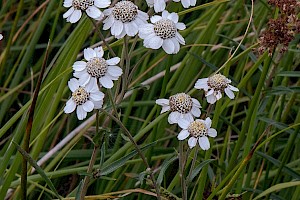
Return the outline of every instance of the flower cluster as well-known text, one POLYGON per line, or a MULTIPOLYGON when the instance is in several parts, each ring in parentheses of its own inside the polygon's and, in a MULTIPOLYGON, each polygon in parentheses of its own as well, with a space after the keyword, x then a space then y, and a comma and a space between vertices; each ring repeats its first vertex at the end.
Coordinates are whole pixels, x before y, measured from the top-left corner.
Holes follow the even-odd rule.
MULTIPOLYGON (((166 0, 147 0, 148 5, 155 8, 153 9, 157 12, 162 12, 162 15, 155 15, 151 17, 150 22, 152 23, 148 23, 149 15, 141 10, 131 1, 127 0, 119 1, 112 7, 107 9, 102 12, 98 8, 106 8, 111 4, 111 0, 65 0, 63 6, 70 9, 62 16, 69 22, 74 23, 78 22, 84 12, 90 17, 97 20, 103 19, 103 30, 110 30, 111 33, 115 38, 120 39, 127 35, 132 37, 138 34, 139 37, 145 41, 143 43, 146 48, 157 49, 162 48, 168 54, 175 54, 179 52, 180 48, 180 44, 185 46, 185 41, 178 31, 179 30, 184 30, 186 27, 184 23, 178 22, 179 18, 178 14, 173 12, 169 13, 166 9, 166 0)), ((196 0, 181 0, 181 2, 184 8, 196 5, 196 0)), ((174 0, 175 2, 179 2, 180 0, 174 0)))
MULTIPOLYGON (((198 143, 201 149, 206 150, 210 149, 210 144, 207 136, 213 137, 217 137, 217 131, 213 128, 211 128, 211 120, 209 117, 204 120, 200 119, 193 119, 200 117, 201 112, 200 110, 201 106, 200 102, 196 99, 187 94, 183 93, 179 93, 169 97, 169 99, 157 99, 155 103, 162 106, 161 114, 165 112, 170 111, 168 118, 168 121, 171 125, 176 123, 183 129, 177 136, 178 140, 184 140, 190 136, 188 140, 188 144, 191 149, 198 143)), ((230 86, 231 80, 220 74, 216 74, 210 77, 199 79, 198 80, 195 85, 195 89, 203 89, 208 103, 213 104, 222 97, 223 91, 230 99, 234 99, 235 95, 234 95, 233 91, 240 91, 235 87, 231 85, 230 86)))
POLYGON ((116 65, 120 62, 120 58, 116 57, 106 60, 103 58, 104 52, 101 46, 94 49, 88 48, 84 49, 84 57, 85 61, 77 61, 73 64, 74 76, 68 83, 68 85, 72 93, 71 98, 67 102, 64 108, 64 113, 71 113, 77 108, 76 112, 79 120, 86 118, 88 112, 90 112, 94 109, 98 109, 102 107, 103 103, 104 95, 100 90, 101 87, 108 88, 113 88, 113 80, 117 80, 122 74, 122 69, 116 65))
POLYGON ((259 39, 259 44, 258 52, 262 54, 263 52, 268 51, 270 55, 275 51, 276 47, 280 47, 280 52, 283 53, 288 50, 288 46, 291 41, 295 38, 295 34, 300 33, 300 21, 297 16, 298 14, 297 10, 299 9, 300 3, 295 0, 270 0, 267 2, 271 5, 274 5, 279 8, 280 14, 277 19, 269 19, 268 27, 261 35, 259 39))

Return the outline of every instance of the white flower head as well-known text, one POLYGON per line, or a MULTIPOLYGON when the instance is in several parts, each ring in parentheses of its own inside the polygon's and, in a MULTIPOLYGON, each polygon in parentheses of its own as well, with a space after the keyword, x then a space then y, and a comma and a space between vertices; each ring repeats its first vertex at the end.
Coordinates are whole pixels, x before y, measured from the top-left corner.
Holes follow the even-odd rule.
POLYGON ((222 92, 226 92, 225 93, 230 99, 234 99, 235 96, 233 92, 231 91, 239 91, 239 89, 231 85, 230 86, 231 80, 227 78, 223 75, 219 74, 216 74, 208 78, 206 78, 198 79, 194 87, 197 89, 204 89, 206 94, 205 94, 208 103, 213 104, 222 97, 222 92))
POLYGON ((150 7, 154 7, 154 11, 157 12, 163 12, 161 11, 165 10, 166 6, 166 2, 169 0, 146 0, 148 6, 150 7))
POLYGON ((68 23, 69 22, 74 23, 78 22, 82 15, 83 10, 90 17, 97 20, 101 20, 104 16, 102 12, 98 9, 101 8, 106 8, 111 4, 111 0, 64 0, 63 6, 70 9, 65 13, 64 12, 63 18, 66 18, 68 23))
POLYGON ((178 123, 179 121, 184 119, 188 121, 193 120, 193 116, 195 117, 199 117, 201 113, 200 109, 201 107, 200 103, 197 99, 191 98, 188 94, 182 93, 177 93, 177 94, 170 96, 169 99, 157 99, 155 103, 162 106, 161 114, 167 111, 171 111, 171 112, 168 117, 168 122, 171 124, 178 123))
POLYGON ((91 112, 93 109, 97 109, 101 108, 103 104, 104 94, 100 91, 99 91, 98 87, 94 87, 94 85, 90 85, 85 87, 84 86, 80 86, 80 84, 78 80, 74 78, 73 78, 68 81, 68 85, 70 89, 72 92, 72 96, 67 102, 65 107, 64 108, 64 112, 67 113, 71 113, 77 108, 76 112, 79 120, 83 120, 87 116, 87 112, 91 112))
MULTIPOLYGON (((149 7, 154 7, 154 11, 156 12, 160 12, 164 11, 166 7, 166 2, 169 0, 146 0, 147 3, 149 7)), ((191 6, 195 6, 197 0, 174 0, 172 1, 177 2, 181 1, 182 4, 184 8, 187 8, 191 6)))
POLYGON ((144 41, 143 43, 146 48, 157 49, 162 47, 167 54, 175 54, 179 52, 180 48, 180 44, 184 45, 185 41, 183 37, 178 33, 177 29, 182 30, 186 28, 185 24, 178 22, 178 18, 179 18, 177 13, 170 13, 166 10, 162 12, 162 16, 155 15, 150 19, 153 24, 147 24, 140 26, 139 31, 139 35, 144 41))
POLYGON ((181 120, 178 122, 179 126, 183 129, 177 136, 178 140, 183 140, 187 138, 189 136, 191 136, 188 141, 188 144, 190 148, 192 148, 197 145, 197 141, 202 150, 208 150, 210 147, 208 136, 212 137, 216 137, 217 135, 217 131, 213 128, 211 128, 211 120, 208 116, 205 120, 197 119, 194 121, 193 119, 189 121, 185 120, 181 120))
POLYGON ((4 39, 3 38, 3 35, 1 33, 0 35, 0 40, 4 39))
POLYGON ((102 48, 103 47, 99 47, 94 49, 88 48, 84 49, 84 57, 86 61, 76 61, 73 65, 74 73, 73 75, 77 78, 79 78, 79 83, 82 85, 88 85, 92 84, 97 86, 97 78, 101 85, 106 88, 112 88, 114 84, 113 85, 113 80, 117 80, 123 73, 121 68, 116 65, 120 62, 120 57, 115 57, 108 60, 105 60, 103 57, 104 52, 102 48))
POLYGON ((103 30, 107 30, 111 27, 111 34, 115 36, 118 39, 123 38, 126 34, 129 36, 135 36, 138 32, 139 26, 143 24, 146 24, 149 18, 148 14, 139 10, 138 9, 138 8, 133 2, 129 1, 121 1, 117 3, 116 3, 114 7, 107 9, 102 13, 108 17, 102 22, 104 23, 103 28, 103 30))
POLYGON ((177 2, 181 1, 183 7, 186 8, 190 7, 191 6, 195 6, 196 5, 196 1, 198 0, 174 0, 172 1, 177 2))

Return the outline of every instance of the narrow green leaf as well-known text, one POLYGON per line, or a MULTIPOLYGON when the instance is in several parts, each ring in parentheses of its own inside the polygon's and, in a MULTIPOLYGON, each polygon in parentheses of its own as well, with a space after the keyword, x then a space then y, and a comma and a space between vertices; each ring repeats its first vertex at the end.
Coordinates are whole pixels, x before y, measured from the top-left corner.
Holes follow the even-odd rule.
POLYGON ((200 172, 203 167, 207 165, 213 161, 215 161, 215 159, 208 159, 210 160, 206 160, 201 163, 193 170, 189 180, 186 181, 191 182, 200 172))
MULTIPOLYGON (((134 151, 133 151, 125 156, 113 162, 109 165, 100 170, 101 174, 101 176, 103 175, 107 175, 114 171, 123 166, 126 162, 127 161, 133 157, 138 153, 135 149, 134 151)), ((141 148, 141 151, 145 150, 156 144, 156 142, 153 142, 141 148)))
MULTIPOLYGON (((260 156, 267 159, 268 161, 272 162, 275 166, 279 167, 281 163, 281 162, 266 154, 259 151, 255 152, 260 156)), ((284 166, 282 170, 286 173, 290 175, 291 176, 296 179, 300 179, 300 174, 294 170, 286 166, 284 166)))
POLYGON ((281 72, 280 72, 276 75, 279 76, 294 77, 300 77, 300 71, 283 71, 281 72))
POLYGON ((169 165, 173 163, 174 161, 178 159, 178 156, 175 156, 169 159, 164 161, 161 167, 161 169, 159 175, 157 179, 157 185, 160 186, 163 180, 164 175, 166 170, 168 169, 169 165))
POLYGON ((54 186, 50 179, 47 176, 40 166, 36 163, 36 161, 32 159, 30 155, 19 146, 16 142, 12 141, 12 142, 16 147, 17 149, 22 155, 36 170, 44 179, 44 180, 48 185, 50 188, 55 194, 57 198, 61 199, 61 198, 54 186))
POLYGON ((256 200, 273 192, 287 188, 296 186, 300 185, 300 181, 291 181, 293 182, 282 183, 275 185, 269 188, 253 199, 254 200, 256 200))
POLYGON ((80 200, 80 194, 82 189, 83 179, 82 179, 79 184, 78 187, 77 191, 76 192, 75 200, 80 200))

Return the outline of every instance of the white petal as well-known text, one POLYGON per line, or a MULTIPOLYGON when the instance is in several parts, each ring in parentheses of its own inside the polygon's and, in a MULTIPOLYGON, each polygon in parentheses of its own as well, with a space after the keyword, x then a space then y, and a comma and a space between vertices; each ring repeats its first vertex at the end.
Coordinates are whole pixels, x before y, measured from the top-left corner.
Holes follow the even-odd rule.
POLYGON ((107 30, 112 27, 112 26, 114 22, 115 21, 113 16, 111 15, 109 16, 103 21, 104 25, 103 26, 103 30, 107 30))
POLYGON ((176 23, 176 28, 180 30, 182 30, 186 29, 186 25, 184 23, 178 22, 180 23, 176 23))
POLYGON ((163 43, 163 39, 157 36, 150 39, 152 40, 149 40, 149 47, 153 49, 159 49, 162 45, 163 43))
POLYGON ((81 18, 82 14, 81 10, 74 10, 74 11, 71 15, 69 19, 70 23, 76 23, 81 18))
POLYGON ((151 17, 150 20, 153 24, 161 20, 163 18, 161 16, 155 15, 151 17))
POLYGON ((112 10, 114 9, 111 8, 109 8, 105 10, 104 9, 103 14, 107 16, 112 14, 112 10))
POLYGON ((138 27, 134 22, 133 20, 132 22, 126 23, 124 24, 125 30, 128 36, 135 36, 138 32, 138 27))
POLYGON ((235 95, 234 94, 229 88, 225 88, 225 92, 227 96, 231 99, 234 99, 235 95))
POLYGON ((144 21, 145 21, 146 24, 146 21, 149 19, 149 15, 145 12, 139 10, 137 11, 138 13, 137 18, 139 18, 144 21))
POLYGON ((83 108, 86 112, 90 112, 94 109, 94 105, 92 101, 86 101, 82 106, 83 108))
POLYGON ((84 49, 84 58, 88 61, 97 56, 96 52, 92 49, 91 48, 88 48, 84 49))
POLYGON ((233 91, 239 91, 239 89, 231 85, 228 85, 229 89, 233 91))
POLYGON ((157 99, 156 102, 156 104, 163 106, 169 106, 169 100, 167 99, 157 99))
POLYGON ((170 110, 170 106, 162 106, 162 109, 160 113, 162 113, 166 112, 170 110))
POLYGON ((210 144, 208 138, 205 136, 203 136, 199 138, 198 141, 201 148, 202 149, 204 150, 208 150, 210 148, 210 144))
POLYGON ((163 18, 167 19, 170 13, 166 10, 165 9, 162 13, 162 18, 163 18))
POLYGON ((146 24, 139 27, 139 37, 143 39, 144 39, 149 35, 153 33, 154 33, 154 25, 152 24, 146 24))
POLYGON ((67 12, 63 14, 63 18, 68 18, 74 11, 75 10, 74 7, 71 7, 67 12))
POLYGON ((99 79, 99 80, 102 86, 106 88, 112 88, 113 86, 113 81, 105 76, 100 78, 99 79))
POLYGON ((207 117, 204 122, 206 126, 206 128, 210 128, 211 126, 212 121, 211 120, 209 117, 207 117))
POLYGON ((79 78, 88 72, 87 71, 85 68, 84 70, 80 71, 74 71, 73 74, 74 77, 79 78))
POLYGON ((208 103, 213 104, 215 103, 217 99, 216 98, 212 93, 211 95, 207 96, 206 97, 208 103))
POLYGON ((73 64, 72 68, 73 66, 73 70, 77 71, 81 71, 85 69, 87 64, 86 62, 82 61, 77 61, 73 64))
POLYGON ((96 53, 96 57, 102 58, 104 54, 104 51, 102 47, 100 46, 101 47, 94 48, 94 50, 96 53))
POLYGON ((190 2, 189 1, 191 0, 181 0, 181 2, 184 8, 188 8, 190 6, 190 2))
POLYGON ((91 6, 87 8, 86 11, 87 15, 92 18, 95 19, 99 18, 100 17, 102 13, 98 8, 94 6, 91 6))
POLYGON ((172 40, 172 41, 175 47, 174 50, 174 54, 178 53, 180 49, 180 45, 177 39, 175 37, 170 39, 172 40))
POLYGON ((79 81, 75 78, 73 78, 68 81, 68 86, 73 93, 76 89, 80 88, 79 87, 79 81))
POLYGON ((154 0, 146 0, 147 4, 149 7, 153 7, 154 3, 154 0))
POLYGON ((191 113, 196 117, 200 117, 201 113, 200 109, 197 107, 192 107, 191 113))
POLYGON ((119 35, 115 35, 116 40, 117 39, 119 39, 123 38, 126 34, 126 32, 124 27, 123 25, 123 30, 122 31, 119 35))
POLYGON ((108 65, 115 65, 119 63, 120 62, 120 58, 119 57, 115 57, 113 58, 112 58, 108 60, 106 60, 106 61, 108 65))
POLYGON ((103 105, 103 101, 93 101, 94 105, 94 109, 98 109, 102 108, 103 105))
POLYGON ((79 77, 79 84, 82 86, 84 86, 90 81, 91 77, 88 73, 84 73, 84 75, 83 73, 81 77, 79 77))
POLYGON ((206 92, 209 88, 209 87, 207 83, 208 79, 209 78, 201 78, 203 79, 198 79, 197 82, 196 82, 194 87, 197 89, 204 89, 206 92))
POLYGON ((170 40, 172 39, 167 39, 163 40, 163 42, 162 47, 167 54, 173 54, 174 52, 175 47, 172 41, 170 40))
POLYGON ((217 135, 217 131, 213 128, 209 128, 208 131, 208 135, 211 137, 216 137, 217 135))
POLYGON ((193 106, 200 108, 201 108, 201 104, 200 103, 197 99, 193 98, 192 97, 193 106))
POLYGON ((185 41, 183 37, 177 32, 176 33, 176 37, 180 44, 185 45, 185 41))
POLYGON ((67 8, 72 6, 72 0, 65 0, 63 4, 63 6, 67 8))
POLYGON ((182 140, 186 139, 189 135, 189 132, 186 130, 182 130, 178 135, 178 137, 177 135, 178 140, 182 140))
POLYGON ((103 93, 100 91, 93 93, 90 94, 90 98, 94 101, 102 101, 104 98, 104 93, 103 93))
POLYGON ((122 73, 123 73, 121 68, 117 66, 108 66, 107 72, 111 75, 115 77, 118 77, 122 75, 122 73))
POLYGON ((175 112, 171 112, 168 117, 168 122, 171 124, 178 123, 178 121, 180 117, 180 113, 176 111, 175 112))
POLYGON ((190 0, 190 2, 191 6, 195 6, 196 5, 196 1, 198 0, 190 0))
POLYGON ((222 98, 222 93, 219 91, 217 91, 215 96, 216 96, 217 101, 218 100, 222 98))
POLYGON ((155 12, 161 12, 161 11, 165 10, 166 4, 164 0, 154 0, 154 8, 155 12))
POLYGON ((206 96, 214 95, 214 91, 215 93, 214 89, 212 89, 208 91, 205 95, 206 96))
POLYGON ((192 137, 190 139, 189 137, 188 144, 190 148, 192 148, 196 146, 197 140, 196 138, 192 137))
POLYGON ((178 119, 178 125, 183 129, 188 129, 189 126, 191 122, 184 119, 180 119, 179 121, 178 119))
POLYGON ((82 105, 78 105, 80 106, 77 106, 77 111, 76 109, 77 116, 79 120, 84 120, 82 119, 86 118, 87 114, 88 113, 84 110, 82 105))
POLYGON ((99 90, 97 83, 97 79, 94 77, 89 76, 89 78, 86 84, 84 84, 85 86, 86 91, 92 93, 98 92, 99 90))
POLYGON ((67 102, 64 108, 64 112, 68 114, 68 113, 72 113, 75 109, 76 108, 76 104, 72 99, 71 97, 67 102))
POLYGON ((118 35, 120 35, 122 33, 123 29, 123 23, 119 20, 115 20, 111 28, 111 34, 115 36, 118 35))
POLYGON ((177 13, 173 12, 166 17, 171 20, 175 23, 177 23, 179 18, 177 13))
POLYGON ((106 8, 110 6, 111 2, 110 0, 95 0, 94 3, 94 5, 98 7, 99 8, 106 8))

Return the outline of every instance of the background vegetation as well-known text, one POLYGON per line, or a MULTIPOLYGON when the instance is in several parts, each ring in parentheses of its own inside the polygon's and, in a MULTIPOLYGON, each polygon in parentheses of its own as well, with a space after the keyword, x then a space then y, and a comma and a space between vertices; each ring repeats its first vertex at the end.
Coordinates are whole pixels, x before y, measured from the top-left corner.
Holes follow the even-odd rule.
MULTIPOLYGON (((208 77, 217 70, 232 80, 232 84, 240 89, 234 100, 224 97, 215 104, 210 116, 219 135, 211 143, 211 148, 207 151, 193 149, 189 152, 186 141, 183 146, 187 161, 184 177, 188 176, 195 150, 197 157, 194 169, 188 181, 188 199, 252 199, 257 198, 298 200, 300 195, 300 154, 299 127, 300 123, 299 100, 299 34, 290 44, 287 52, 281 54, 276 50, 271 56, 266 52, 260 56, 257 52, 259 35, 267 26, 268 19, 275 17, 279 10, 262 0, 255 1, 253 7, 250 1, 237 1, 221 0, 215 1, 197 0, 197 6, 183 9, 180 3, 170 2, 167 10, 180 13, 180 21, 187 25, 187 29, 181 32, 187 42, 176 55, 167 55, 162 49, 155 51, 144 48, 141 40, 136 37, 129 40, 128 50, 136 43, 135 48, 130 51, 130 79, 123 76, 112 91, 121 122, 134 137, 149 162, 160 190, 163 199, 178 199, 182 197, 178 158, 179 142, 176 136, 180 130, 179 126, 167 124, 167 114, 160 115, 161 107, 154 104, 157 98, 167 98, 171 95, 180 92, 188 92, 202 103, 202 114, 206 113, 208 107, 202 91, 192 89, 198 78, 208 77), (124 80, 128 80, 128 88, 123 88, 124 80), (254 16, 251 21, 252 7, 254 16), (125 92, 124 99, 121 91, 125 92)), ((48 39, 51 44, 49 50, 45 73, 35 110, 30 140, 30 157, 37 162, 43 159, 41 167, 42 172, 38 173, 29 165, 27 194, 29 199, 50 199, 57 198, 54 187, 60 196, 69 199, 78 197, 84 176, 92 176, 87 193, 93 199, 104 199, 118 197, 126 199, 154 199, 156 195, 149 178, 149 172, 126 135, 122 126, 102 111, 99 115, 100 134, 95 134, 95 114, 90 114, 86 120, 82 121, 77 120, 76 114, 67 115, 63 113, 63 108, 70 95, 67 82, 72 75, 72 63, 82 58, 83 49, 92 46, 98 46, 102 43, 91 21, 84 16, 77 25, 68 23, 61 17, 65 11, 62 0, 33 1, 29 0, 2 0, 0 4, 0 29, 4 37, 0 45, 0 199, 20 199, 20 180, 22 156, 18 151, 13 141, 22 147, 28 118, 28 111, 45 56, 48 39), (86 173, 94 146, 103 134, 104 144, 97 154, 93 173, 86 173), (43 173, 52 180, 54 188, 49 187, 43 173)), ((113 49, 124 63, 124 39, 118 40, 110 36, 109 31, 102 31, 100 22, 99 28, 113 49)), ((134 1, 142 11, 148 11, 145 1, 134 1)), ((112 106, 107 95, 104 109, 111 112, 112 106)), ((109 57, 109 51, 105 51, 105 55, 109 57)))

